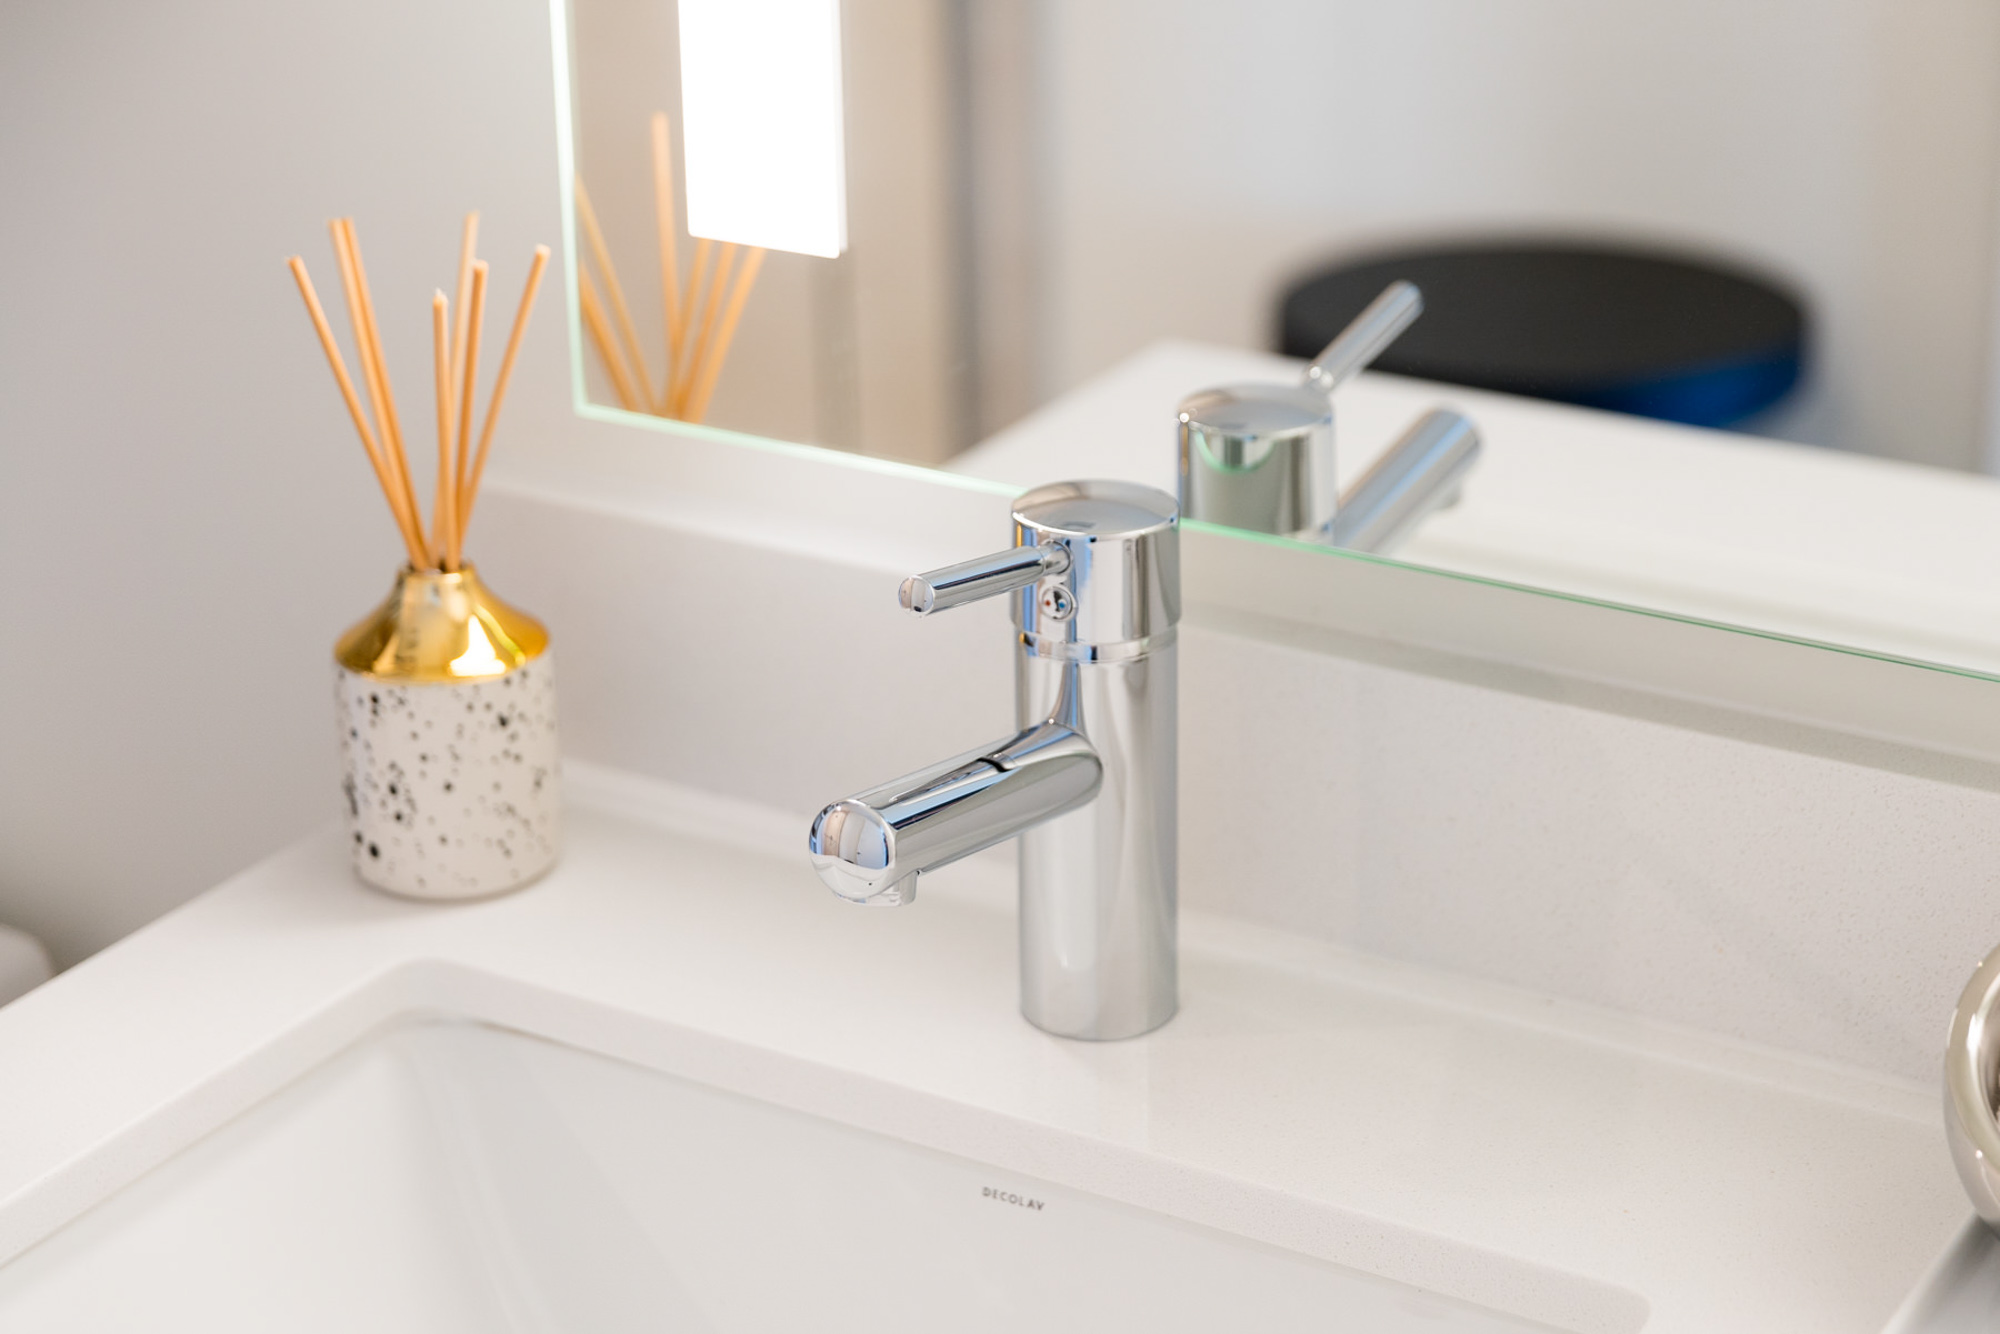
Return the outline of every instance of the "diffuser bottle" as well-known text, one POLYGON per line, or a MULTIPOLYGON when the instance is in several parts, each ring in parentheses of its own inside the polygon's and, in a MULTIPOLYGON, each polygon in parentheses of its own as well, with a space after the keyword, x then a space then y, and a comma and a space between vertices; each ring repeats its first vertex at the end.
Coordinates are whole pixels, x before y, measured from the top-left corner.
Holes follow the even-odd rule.
POLYGON ((420 899, 461 899, 494 895, 528 884, 552 866, 560 851, 561 807, 553 664, 547 631, 537 620, 495 598, 469 563, 455 571, 403 569, 389 598, 337 641, 337 699, 351 850, 357 872, 367 882, 391 893, 420 899))

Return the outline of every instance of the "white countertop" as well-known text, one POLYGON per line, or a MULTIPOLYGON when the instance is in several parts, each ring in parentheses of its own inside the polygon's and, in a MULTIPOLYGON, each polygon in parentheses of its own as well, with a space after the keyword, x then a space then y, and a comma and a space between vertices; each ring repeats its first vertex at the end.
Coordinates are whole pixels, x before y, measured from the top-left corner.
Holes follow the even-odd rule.
POLYGON ((0 1011, 0 1258, 8 1256, 377 1026, 413 1012, 450 1012, 527 1031, 1579 1331, 1877 1331, 1965 1217, 1929 1089, 1364 956, 1223 919, 1184 919, 1183 1013, 1162 1031, 1130 1043, 1083 1045, 1041 1035, 1017 1017, 1010 880, 993 860, 964 863, 901 912, 859 911, 833 900, 806 867, 799 821, 584 766, 572 766, 570 850, 546 882, 510 898, 443 908, 397 902, 358 884, 334 831, 305 840, 0 1011))
MULTIPOLYGON (((1457 506, 1433 514, 1395 555, 1408 563, 1988 672, 2000 667, 2000 479, 1381 374, 1365 373, 1341 389, 1336 399, 1340 483, 1347 486, 1423 412, 1444 405, 1465 412, 1477 423, 1485 447, 1457 506)), ((1263 352, 1163 340, 950 461, 949 470, 1024 487, 1061 477, 1114 476, 1176 491, 1175 412, 1180 399, 1201 388, 1241 381, 1295 382, 1304 363, 1263 352)))

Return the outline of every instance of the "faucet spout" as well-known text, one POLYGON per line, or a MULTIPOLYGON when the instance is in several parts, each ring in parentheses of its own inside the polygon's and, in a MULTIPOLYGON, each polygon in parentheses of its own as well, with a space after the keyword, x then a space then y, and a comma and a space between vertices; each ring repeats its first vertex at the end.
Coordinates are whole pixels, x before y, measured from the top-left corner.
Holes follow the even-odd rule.
POLYGON ((1462 481, 1479 457, 1482 441, 1472 421, 1451 410, 1434 410, 1424 415, 1340 498, 1337 512, 1322 531, 1329 544, 1368 553, 1389 554, 1429 512, 1457 502, 1462 481))
POLYGON ((993 745, 954 758, 825 807, 814 820, 808 840, 812 863, 823 881, 841 898, 869 906, 900 906, 913 900, 920 875, 982 850, 1088 803, 1098 792, 1104 771, 1099 757, 1082 734, 1056 721, 1043 721, 993 745))

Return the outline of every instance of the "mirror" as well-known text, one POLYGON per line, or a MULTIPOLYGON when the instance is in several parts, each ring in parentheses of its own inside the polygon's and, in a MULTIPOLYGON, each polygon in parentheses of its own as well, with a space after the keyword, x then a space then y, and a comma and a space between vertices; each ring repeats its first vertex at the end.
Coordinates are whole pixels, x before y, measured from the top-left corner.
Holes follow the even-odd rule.
MULTIPOLYGON (((656 181, 667 181, 687 346, 704 346, 714 385, 695 415, 721 429, 919 463, 1025 488, 1058 476, 1117 476, 1175 490, 1186 454, 1240 469, 1255 450, 1180 440, 1182 405, 1199 391, 1254 382, 1297 396, 1306 360, 1390 280, 1423 288, 1423 314, 1334 396, 1333 474, 1297 482, 1347 497, 1429 412, 1455 410, 1477 431, 1477 459, 1376 550, 1401 562, 1979 673, 2000 674, 2000 486, 1990 410, 2000 145, 2000 9, 1951 5, 1913 14, 1880 0, 1709 0, 1661 9, 1537 0, 1149 5, 1130 0, 1074 5, 994 0, 844 0, 842 16, 847 248, 837 259, 769 251, 739 304, 741 265, 697 285, 685 215, 678 18, 674 0, 568 0, 571 149, 604 249, 579 226, 572 256, 603 290, 577 341, 581 398, 613 411, 644 392, 607 374, 606 346, 638 353, 661 411, 673 412, 656 181), (668 172, 654 172, 654 114, 666 114, 668 172)), ((1259 528, 1234 510, 1207 516, 1259 528)))

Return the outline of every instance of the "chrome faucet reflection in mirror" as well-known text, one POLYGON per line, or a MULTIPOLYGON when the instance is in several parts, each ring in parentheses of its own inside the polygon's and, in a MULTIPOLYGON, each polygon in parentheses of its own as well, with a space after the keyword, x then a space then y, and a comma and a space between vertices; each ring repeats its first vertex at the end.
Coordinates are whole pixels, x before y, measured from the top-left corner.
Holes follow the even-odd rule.
POLYGON ((808 844, 816 871, 836 894, 859 905, 900 906, 912 902, 920 875, 1019 835, 1021 1012, 1040 1029, 1074 1039, 1135 1037, 1163 1025, 1177 1009, 1176 872, 1176 632, 1180 603, 1177 506, 1161 491, 1124 482, 1086 481, 1040 487, 1015 501, 1012 549, 905 580, 902 606, 922 616, 992 596, 1011 596, 1016 627, 1017 734, 825 807, 813 823, 808 844))
POLYGON ((1180 507, 1189 518, 1386 555, 1432 510, 1455 503, 1463 478, 1476 461, 1481 444, 1475 426, 1459 413, 1438 409, 1424 415, 1345 492, 1337 490, 1332 393, 1384 351, 1422 312, 1421 293, 1407 281, 1387 287, 1310 365, 1298 385, 1239 384, 1201 391, 1182 401, 1178 414, 1180 507))

